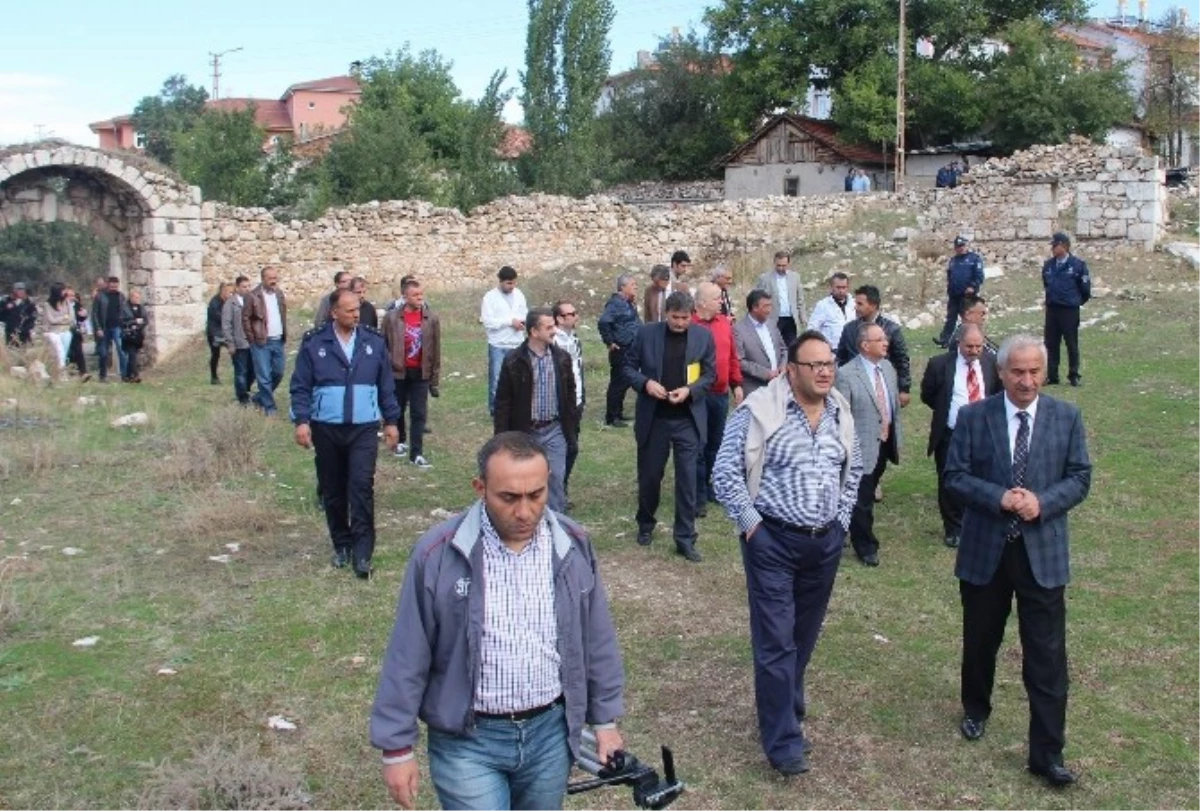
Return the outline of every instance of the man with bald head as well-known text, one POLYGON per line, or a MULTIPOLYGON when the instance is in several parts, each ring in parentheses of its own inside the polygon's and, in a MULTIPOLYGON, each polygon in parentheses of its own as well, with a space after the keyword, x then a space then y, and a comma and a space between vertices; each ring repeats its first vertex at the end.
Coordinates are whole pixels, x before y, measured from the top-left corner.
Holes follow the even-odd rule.
POLYGON ((921 385, 921 400, 932 412, 927 455, 934 455, 938 481, 938 504, 943 524, 945 545, 952 548, 959 546, 963 506, 954 499, 946 489, 944 475, 947 456, 959 412, 962 407, 996 393, 1001 389, 994 354, 986 351, 986 339, 980 326, 966 321, 958 327, 956 349, 931 358, 926 368, 921 385))
POLYGON ((734 337, 731 319, 720 312, 724 291, 716 282, 703 282, 698 285, 692 322, 712 332, 715 348, 715 378, 705 394, 705 405, 707 417, 707 436, 697 460, 697 515, 705 518, 707 514, 707 502, 714 501, 709 484, 713 467, 723 436, 729 409, 730 394, 732 393, 735 407, 743 400, 743 375, 734 337))

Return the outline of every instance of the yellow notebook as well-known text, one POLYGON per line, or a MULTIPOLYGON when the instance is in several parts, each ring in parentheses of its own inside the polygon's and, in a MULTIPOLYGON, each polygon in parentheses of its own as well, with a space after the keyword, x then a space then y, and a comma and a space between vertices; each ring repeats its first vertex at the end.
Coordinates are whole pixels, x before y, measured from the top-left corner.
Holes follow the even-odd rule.
POLYGON ((698 362, 694 362, 687 365, 687 384, 689 385, 693 384, 699 380, 701 373, 701 364, 698 362))

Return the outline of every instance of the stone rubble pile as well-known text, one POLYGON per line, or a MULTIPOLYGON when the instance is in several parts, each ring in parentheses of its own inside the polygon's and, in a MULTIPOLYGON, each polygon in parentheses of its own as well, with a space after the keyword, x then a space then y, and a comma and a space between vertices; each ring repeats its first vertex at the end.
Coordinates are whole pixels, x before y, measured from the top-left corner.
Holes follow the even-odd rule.
POLYGON ((605 189, 602 194, 628 203, 647 203, 677 201, 721 201, 724 196, 724 182, 720 180, 708 181, 678 182, 656 182, 650 181, 633 184, 625 184, 605 189))

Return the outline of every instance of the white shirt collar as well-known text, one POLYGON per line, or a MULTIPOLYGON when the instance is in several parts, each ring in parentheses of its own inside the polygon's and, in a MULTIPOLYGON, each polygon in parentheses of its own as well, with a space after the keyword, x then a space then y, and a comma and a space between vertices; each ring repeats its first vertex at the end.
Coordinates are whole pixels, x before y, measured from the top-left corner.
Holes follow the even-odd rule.
POLYGON ((1023 410, 1029 415, 1031 429, 1033 423, 1036 419, 1036 414, 1039 403, 1040 396, 1033 401, 1027 408, 1021 409, 1012 402, 1006 392, 1004 397, 1006 416, 1006 420, 1011 424, 1019 410, 1023 410))

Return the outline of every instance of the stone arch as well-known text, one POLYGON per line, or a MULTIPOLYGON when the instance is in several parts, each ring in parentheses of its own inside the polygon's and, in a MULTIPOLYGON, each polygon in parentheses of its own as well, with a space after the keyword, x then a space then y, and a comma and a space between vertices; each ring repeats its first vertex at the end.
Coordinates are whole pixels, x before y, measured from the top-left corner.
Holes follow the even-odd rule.
POLYGON ((205 288, 201 270, 204 249, 199 189, 172 177, 167 169, 141 156, 50 141, 17 146, 0 151, 0 228, 22 222, 70 221, 85 227, 110 246, 110 267, 96 272, 121 277, 125 288, 142 291, 149 322, 147 345, 153 358, 164 357, 203 329, 205 288))

